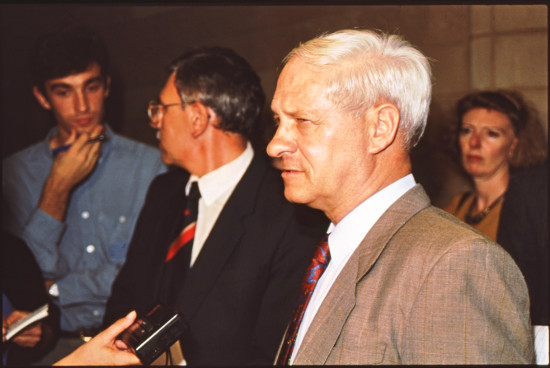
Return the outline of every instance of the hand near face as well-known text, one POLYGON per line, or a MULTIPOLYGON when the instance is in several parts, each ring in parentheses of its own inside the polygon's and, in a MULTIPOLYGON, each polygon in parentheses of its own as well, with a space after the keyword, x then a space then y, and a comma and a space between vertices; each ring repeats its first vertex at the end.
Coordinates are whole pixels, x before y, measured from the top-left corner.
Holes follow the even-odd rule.
POLYGON ((139 365, 141 364, 137 356, 130 352, 124 342, 116 339, 118 335, 132 324, 136 317, 136 312, 131 312, 125 317, 118 320, 105 330, 98 334, 93 339, 81 346, 72 353, 54 364, 55 365, 139 365))
POLYGON ((72 129, 69 139, 63 143, 72 145, 68 150, 58 154, 50 170, 49 175, 43 188, 42 196, 39 204, 39 208, 58 220, 63 222, 71 190, 92 172, 99 158, 101 142, 87 143, 88 139, 95 137, 101 134, 103 127, 99 125, 93 128, 90 133, 83 133, 77 137, 76 130, 72 129))
MULTIPOLYGON (((35 346, 40 340, 42 336, 42 326, 41 321, 37 323, 33 324, 25 329, 12 339, 13 342, 18 345, 27 348, 31 348, 35 346)), ((9 315, 5 320, 6 327, 10 326, 17 321, 29 314, 29 312, 16 310, 9 315)), ((3 341, 5 338, 5 334, 4 323, 3 326, 3 341)))
POLYGON ((89 175, 98 161, 101 142, 87 143, 88 139, 95 137, 101 134, 103 127, 98 125, 89 133, 82 133, 77 138, 75 129, 71 130, 71 135, 65 144, 69 144, 73 145, 67 151, 59 153, 56 158, 50 172, 50 176, 56 180, 60 186, 62 185, 72 189, 76 185, 89 175))

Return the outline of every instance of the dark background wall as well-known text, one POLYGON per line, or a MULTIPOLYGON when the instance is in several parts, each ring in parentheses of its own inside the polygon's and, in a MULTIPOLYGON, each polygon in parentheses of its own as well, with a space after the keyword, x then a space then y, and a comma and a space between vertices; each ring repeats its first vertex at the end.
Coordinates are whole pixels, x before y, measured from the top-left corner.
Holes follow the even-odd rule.
POLYGON ((418 181, 425 185, 435 204, 442 205, 456 192, 469 186, 455 165, 445 154, 445 133, 452 118, 450 112, 455 101, 471 89, 504 87, 520 89, 538 108, 547 129, 548 70, 547 49, 548 36, 547 7, 543 5, 301 5, 206 5, 38 4, 0 4, 1 101, 2 157, 43 139, 52 123, 48 114, 40 108, 32 96, 27 64, 27 55, 33 40, 39 34, 65 23, 77 23, 93 27, 104 37, 110 50, 113 70, 113 84, 108 106, 108 119, 117 131, 134 139, 155 145, 154 131, 147 126, 146 103, 156 96, 165 81, 167 64, 189 47, 205 45, 219 45, 232 48, 245 57, 259 73, 269 101, 273 93, 281 60, 289 50, 298 44, 324 32, 353 27, 375 29, 402 35, 433 60, 434 90, 430 121, 424 140, 413 152, 414 173, 418 181))

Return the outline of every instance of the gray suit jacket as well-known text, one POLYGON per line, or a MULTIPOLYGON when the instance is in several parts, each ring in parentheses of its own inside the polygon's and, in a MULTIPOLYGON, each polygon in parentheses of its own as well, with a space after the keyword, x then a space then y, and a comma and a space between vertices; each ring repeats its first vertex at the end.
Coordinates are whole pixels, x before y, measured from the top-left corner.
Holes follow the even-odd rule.
POLYGON ((430 205, 429 199, 421 186, 417 185, 405 194, 388 209, 368 233, 340 274, 319 309, 306 334, 294 361, 295 365, 344 364, 499 364, 534 363, 533 343, 530 329, 528 292, 522 274, 510 256, 498 245, 453 217, 430 205))

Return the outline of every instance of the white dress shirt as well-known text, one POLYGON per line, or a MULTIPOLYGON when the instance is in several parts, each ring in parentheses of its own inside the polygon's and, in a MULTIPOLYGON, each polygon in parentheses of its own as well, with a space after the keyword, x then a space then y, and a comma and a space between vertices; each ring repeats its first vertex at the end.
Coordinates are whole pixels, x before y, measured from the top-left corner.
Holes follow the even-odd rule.
POLYGON ((351 256, 369 231, 387 209, 399 198, 416 184, 413 174, 409 174, 386 187, 373 195, 359 205, 349 213, 336 225, 331 223, 327 232, 329 235, 328 239, 331 261, 322 276, 318 281, 304 314, 297 336, 290 362, 292 364, 304 337, 319 308, 339 274, 351 256))
POLYGON ((538 325, 533 326, 535 348, 536 362, 537 365, 549 365, 549 326, 538 325))
POLYGON ((197 221, 192 250, 190 265, 192 266, 196 260, 218 217, 236 186, 240 181, 250 164, 254 155, 254 151, 249 141, 245 150, 239 157, 219 168, 199 178, 195 175, 191 175, 185 189, 188 196, 192 182, 197 181, 201 196, 199 201, 197 221))

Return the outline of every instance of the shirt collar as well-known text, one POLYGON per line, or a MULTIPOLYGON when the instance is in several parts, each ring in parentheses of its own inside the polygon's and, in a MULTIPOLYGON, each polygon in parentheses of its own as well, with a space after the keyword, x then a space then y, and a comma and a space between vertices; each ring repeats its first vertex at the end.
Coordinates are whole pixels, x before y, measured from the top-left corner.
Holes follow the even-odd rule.
POLYGON ((389 207, 398 199, 416 184, 413 174, 409 174, 384 188, 365 200, 349 213, 336 225, 331 223, 328 230, 329 236, 329 247, 332 261, 337 264, 348 259, 358 246, 372 227, 389 207))
POLYGON ((192 182, 197 181, 202 200, 208 205, 212 204, 216 200, 229 190, 234 188, 241 179, 253 159, 254 153, 251 143, 247 142, 246 148, 241 155, 232 161, 201 177, 200 178, 195 175, 191 175, 185 189, 186 194, 188 196, 192 182))

